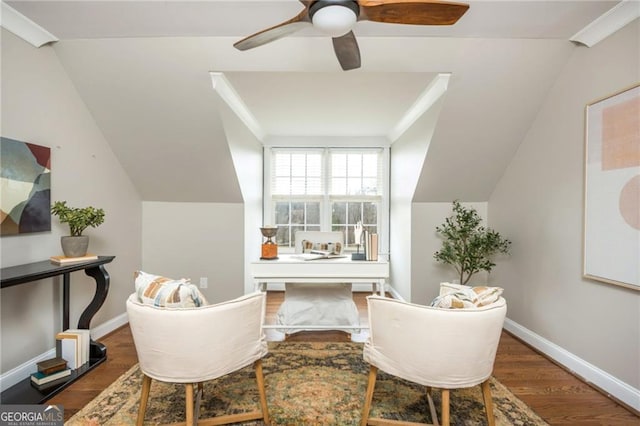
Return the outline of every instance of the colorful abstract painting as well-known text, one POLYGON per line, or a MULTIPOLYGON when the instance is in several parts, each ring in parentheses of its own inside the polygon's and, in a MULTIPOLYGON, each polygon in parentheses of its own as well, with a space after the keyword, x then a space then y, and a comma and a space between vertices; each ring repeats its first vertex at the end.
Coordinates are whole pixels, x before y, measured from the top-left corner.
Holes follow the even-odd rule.
POLYGON ((640 84, 588 105, 586 111, 585 215, 584 252, 584 273, 585 277, 640 290, 640 269, 637 264, 640 257, 640 84))
POLYGON ((51 183, 51 148, 1 137, 0 145, 0 235, 12 235, 47 231, 51 231, 50 195, 51 183))

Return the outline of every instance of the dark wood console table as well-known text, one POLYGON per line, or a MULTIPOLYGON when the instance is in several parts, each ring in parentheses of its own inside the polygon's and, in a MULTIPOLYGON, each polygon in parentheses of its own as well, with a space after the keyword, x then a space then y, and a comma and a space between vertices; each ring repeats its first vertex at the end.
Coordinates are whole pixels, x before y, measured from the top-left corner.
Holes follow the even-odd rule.
MULTIPOLYGON (((62 330, 69 329, 70 299, 70 276, 71 272, 82 270, 96 281, 96 291, 94 297, 82 313, 78 322, 77 329, 90 329, 90 323, 93 317, 104 303, 108 293, 110 277, 104 266, 114 260, 115 256, 99 256, 97 260, 65 265, 55 265, 48 260, 44 261, 4 268, 0 269, 0 276, 1 288, 9 287, 35 281, 58 276, 63 276, 63 319, 62 330)), ((2 392, 0 396, 0 404, 41 404, 66 387, 74 381, 106 360, 108 351, 104 345, 92 339, 90 345, 90 362, 73 371, 68 381, 42 392, 30 385, 30 376, 2 392)))

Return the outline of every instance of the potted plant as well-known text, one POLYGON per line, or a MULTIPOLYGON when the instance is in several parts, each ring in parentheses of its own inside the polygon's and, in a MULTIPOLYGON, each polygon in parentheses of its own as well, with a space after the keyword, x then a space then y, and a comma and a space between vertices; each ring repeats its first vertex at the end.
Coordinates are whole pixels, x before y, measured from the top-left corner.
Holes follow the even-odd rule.
POLYGON ((508 254, 511 242, 492 229, 482 226, 482 220, 476 210, 470 207, 464 207, 456 199, 453 203, 453 215, 447 218, 441 226, 436 227, 436 232, 443 240, 441 249, 434 254, 436 261, 453 266, 459 275, 460 283, 467 284, 473 274, 482 271, 490 272, 495 265, 491 259, 494 254, 501 253, 508 254))
POLYGON ((89 242, 89 237, 81 234, 88 227, 96 227, 100 225, 104 222, 105 213, 103 209, 90 206, 82 208, 76 208, 67 206, 66 201, 55 201, 51 208, 51 212, 58 217, 61 223, 68 223, 71 235, 61 237, 61 244, 65 257, 80 257, 86 255, 89 242))

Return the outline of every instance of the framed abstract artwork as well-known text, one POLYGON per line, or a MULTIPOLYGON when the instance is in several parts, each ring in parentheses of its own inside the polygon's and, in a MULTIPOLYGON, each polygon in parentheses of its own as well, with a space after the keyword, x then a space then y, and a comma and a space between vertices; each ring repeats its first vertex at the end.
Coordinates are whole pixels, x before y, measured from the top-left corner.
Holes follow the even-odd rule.
POLYGON ((50 196, 51 184, 51 155, 50 148, 7 138, 0 137, 0 235, 4 236, 47 231, 51 230, 50 196))
POLYGON ((584 277, 639 290, 640 290, 640 89, 640 84, 587 105, 586 109, 584 223, 584 277))

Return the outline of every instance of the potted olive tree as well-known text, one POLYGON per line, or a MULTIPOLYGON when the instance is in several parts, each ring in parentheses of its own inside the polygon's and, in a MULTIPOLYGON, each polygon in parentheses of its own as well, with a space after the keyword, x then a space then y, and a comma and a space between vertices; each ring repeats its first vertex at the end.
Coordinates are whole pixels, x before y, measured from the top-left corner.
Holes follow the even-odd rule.
POLYGON ((76 208, 67 206, 66 201, 56 201, 51 208, 51 212, 58 217, 60 222, 68 224, 70 231, 70 236, 61 236, 61 243, 63 252, 66 257, 80 257, 86 255, 89 242, 89 237, 81 234, 88 227, 96 227, 100 225, 104 222, 105 213, 103 209, 92 207, 76 208))
POLYGON ((457 200, 453 202, 453 215, 447 218, 444 223, 436 228, 436 232, 442 239, 442 248, 433 255, 436 261, 453 266, 459 275, 460 283, 467 284, 473 274, 482 271, 490 272, 495 265, 492 260, 493 256, 499 253, 508 254, 511 242, 503 237, 496 231, 482 226, 482 220, 476 210, 470 207, 464 207, 457 200))

